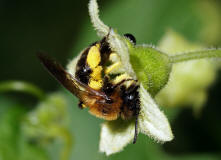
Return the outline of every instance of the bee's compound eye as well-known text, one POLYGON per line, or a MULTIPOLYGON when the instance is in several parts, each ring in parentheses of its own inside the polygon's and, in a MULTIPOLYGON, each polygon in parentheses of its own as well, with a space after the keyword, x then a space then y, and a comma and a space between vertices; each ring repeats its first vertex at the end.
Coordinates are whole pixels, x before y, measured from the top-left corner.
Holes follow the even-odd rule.
POLYGON ((132 34, 128 33, 124 34, 124 36, 130 40, 134 45, 136 44, 136 40, 134 36, 132 34))

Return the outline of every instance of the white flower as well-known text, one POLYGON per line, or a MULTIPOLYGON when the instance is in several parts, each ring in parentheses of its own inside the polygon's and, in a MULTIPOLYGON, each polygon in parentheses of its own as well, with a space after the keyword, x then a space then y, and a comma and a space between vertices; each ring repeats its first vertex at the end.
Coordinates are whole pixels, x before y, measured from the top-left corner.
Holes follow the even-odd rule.
MULTIPOLYGON (((140 101, 141 102, 140 107, 140 113, 138 119, 138 131, 149 136, 155 140, 159 142, 164 142, 173 140, 173 135, 170 126, 166 117, 160 110, 151 95, 146 91, 141 82, 139 91, 140 101)), ((135 123, 136 122, 132 120, 128 121, 118 120, 113 121, 107 121, 101 125, 101 133, 99 149, 101 152, 105 152, 107 156, 108 155, 121 151, 128 143, 131 143, 134 137, 135 123)), ((103 37, 109 34, 108 41, 112 50, 118 54, 121 60, 122 65, 123 69, 127 74, 136 79, 136 75, 130 63, 129 51, 126 43, 124 38, 119 35, 112 29, 103 23, 99 18, 99 12, 97 2, 96 0, 90 0, 89 5, 89 11, 91 19, 93 25, 97 31, 98 36, 103 37)), ((71 62, 70 62, 67 68, 69 73, 74 74, 76 70, 72 68, 76 65, 77 57, 71 62)))
MULTIPOLYGON (((155 140, 159 142, 163 142, 170 141, 173 139, 173 135, 169 124, 167 119, 163 113, 160 110, 150 95, 144 88, 141 83, 139 92, 140 96, 141 106, 140 105, 141 108, 138 120, 138 131, 149 136, 155 140)), ((101 133, 99 150, 106 153, 106 155, 109 155, 120 151, 129 143, 131 143, 134 137, 134 132, 135 126, 133 121, 127 121, 117 120, 115 121, 110 121, 106 122, 101 125, 101 133)))

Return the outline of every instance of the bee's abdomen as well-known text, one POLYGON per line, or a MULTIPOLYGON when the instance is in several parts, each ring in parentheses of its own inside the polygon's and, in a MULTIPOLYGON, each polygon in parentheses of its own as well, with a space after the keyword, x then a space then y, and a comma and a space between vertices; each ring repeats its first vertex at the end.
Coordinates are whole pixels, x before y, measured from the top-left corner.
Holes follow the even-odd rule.
POLYGON ((82 54, 78 62, 77 63, 75 75, 76 78, 85 84, 88 84, 90 77, 90 75, 92 72, 91 68, 86 64, 86 60, 87 58, 88 52, 90 48, 87 48, 82 54))
POLYGON ((103 84, 103 72, 104 66, 109 57, 109 55, 111 51, 108 44, 105 40, 105 38, 99 42, 94 43, 85 50, 82 54, 77 64, 76 68, 76 72, 75 74, 76 78, 90 87, 96 90, 100 90, 102 88, 103 84))

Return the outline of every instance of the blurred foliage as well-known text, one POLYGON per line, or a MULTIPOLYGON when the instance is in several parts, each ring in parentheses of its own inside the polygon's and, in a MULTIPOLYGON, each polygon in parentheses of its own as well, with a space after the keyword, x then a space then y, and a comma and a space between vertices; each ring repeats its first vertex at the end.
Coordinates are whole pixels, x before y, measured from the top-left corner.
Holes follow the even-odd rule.
MULTIPOLYGON (((207 91, 209 87, 214 83, 216 75, 217 68, 213 60, 203 59, 200 60, 190 61, 182 63, 174 64, 172 68, 172 72, 170 74, 170 78, 168 84, 160 92, 155 98, 159 105, 166 107, 193 107, 195 114, 199 116, 199 114, 207 99, 207 91)), ((169 30, 162 38, 159 43, 158 46, 160 50, 171 55, 178 53, 186 52, 190 51, 199 50, 203 48, 203 47, 197 44, 193 43, 189 43, 179 34, 169 30)))
MULTIPOLYGON (((221 159, 221 129, 220 125, 221 119, 220 115, 221 111, 220 93, 221 89, 221 77, 219 73, 217 77, 216 85, 212 86, 209 90, 208 102, 206 103, 201 115, 198 119, 194 118, 190 109, 172 108, 162 108, 170 120, 175 137, 173 141, 164 145, 158 144, 154 142, 147 137, 140 135, 138 138, 137 144, 128 146, 124 151, 108 158, 98 152, 99 134, 99 125, 102 121, 88 114, 86 110, 80 110, 77 106, 77 100, 71 94, 66 91, 62 90, 59 94, 65 102, 58 102, 60 98, 56 99, 56 95, 49 93, 45 100, 38 103, 30 97, 22 95, 26 101, 20 101, 21 96, 17 94, 5 93, 0 93, 0 160, 12 160, 16 159, 21 160, 40 160, 59 159, 59 155, 62 151, 65 144, 61 135, 52 135, 56 132, 48 132, 52 126, 58 127, 64 127, 74 140, 74 145, 71 149, 70 159, 82 159, 98 160, 109 159, 113 160, 124 159, 152 159, 201 160, 205 159, 216 160, 221 159), (31 130, 24 130, 24 125, 27 121, 27 117, 31 118, 33 116, 45 121, 38 124, 37 128, 28 128, 31 130), (58 109, 54 110, 50 105, 56 103, 55 107, 60 104, 65 108, 58 109), (42 126, 46 125, 47 130, 43 130, 42 126), (62 114, 61 118, 53 118, 58 116, 62 114)), ((55 90, 59 85, 43 68, 37 60, 35 53, 38 50, 45 50, 54 55, 59 61, 67 63, 69 58, 73 58, 84 48, 98 39, 91 25, 88 14, 87 6, 88 0, 76 1, 67 0, 65 1, 25 1, 10 1, 4 0, 0 2, 0 12, 3 17, 0 29, 1 33, 0 46, 1 51, 0 58, 0 66, 2 69, 0 81, 18 79, 34 83, 48 91, 55 90)), ((221 46, 221 32, 220 28, 221 18, 221 2, 218 0, 185 0, 178 2, 174 0, 121 0, 101 1, 99 3, 101 7, 100 14, 105 23, 112 27, 117 29, 120 33, 132 33, 137 39, 137 43, 157 44, 166 31, 170 28, 182 35, 191 42, 202 43, 203 46, 221 46)))
POLYGON ((22 104, 17 103, 6 97, 2 96, 0 98, 0 107, 1 105, 0 112, 0 159, 3 160, 12 160, 16 159, 21 160, 31 160, 29 159, 38 160, 47 160, 48 158, 45 151, 40 147, 36 145, 29 143, 26 139, 22 131, 21 130, 21 125, 23 117, 27 111, 27 110, 24 109, 24 105, 22 104))
POLYGON ((60 148, 61 152, 60 155, 52 155, 53 159, 55 159, 55 157, 60 157, 57 159, 65 160, 69 159, 70 151, 73 142, 72 141, 72 137, 69 131, 68 126, 68 117, 69 117, 67 109, 67 104, 65 100, 65 97, 60 93, 51 93, 46 99, 39 104, 37 105, 36 109, 29 113, 28 114, 23 123, 22 127, 25 134, 31 140, 43 146, 43 147, 46 146, 53 147, 49 145, 49 144, 54 141, 58 140, 62 140, 63 144, 60 148))
POLYGON ((38 98, 40 99, 38 100, 43 100, 45 97, 44 93, 40 89, 35 86, 31 84, 26 82, 16 81, 8 81, 4 82, 1 82, 0 85, 0 93, 3 92, 3 93, 6 92, 21 92, 25 93, 30 94, 37 97, 38 98))

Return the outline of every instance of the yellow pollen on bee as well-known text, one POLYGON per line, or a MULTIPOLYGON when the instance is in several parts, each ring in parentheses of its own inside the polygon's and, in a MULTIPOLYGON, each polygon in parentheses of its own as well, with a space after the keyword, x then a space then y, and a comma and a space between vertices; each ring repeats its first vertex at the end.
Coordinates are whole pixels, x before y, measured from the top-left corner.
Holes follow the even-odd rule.
POLYGON ((88 107, 84 104, 82 104, 82 108, 86 108, 88 107))
POLYGON ((102 66, 96 66, 98 67, 94 68, 90 76, 91 76, 91 78, 98 80, 102 79, 101 78, 102 70, 102 66))
POLYGON ((103 84, 103 82, 101 76, 102 68, 103 67, 99 66, 95 68, 94 67, 93 71, 90 76, 89 85, 90 87, 97 90, 101 89, 101 88, 103 84))
POLYGON ((105 71, 105 74, 108 74, 113 72, 117 70, 118 70, 121 65, 121 63, 119 62, 117 62, 107 67, 105 71))
POLYGON ((114 52, 112 52, 109 57, 109 60, 113 62, 116 62, 120 61, 120 58, 118 54, 114 52))
POLYGON ((96 90, 102 89, 101 88, 103 84, 103 81, 102 80, 98 80, 90 79, 89 84, 90 87, 96 90))
POLYGON ((90 87, 97 90, 101 89, 103 84, 102 75, 101 77, 102 73, 102 69, 103 70, 102 66, 99 65, 101 61, 100 48, 100 44, 95 44, 97 45, 92 46, 89 51, 87 56, 87 60, 86 60, 89 67, 91 68, 92 72, 90 75, 89 84, 88 83, 89 87, 90 87))
POLYGON ((89 51, 87 57, 87 63, 92 70, 93 70, 93 68, 97 67, 99 64, 101 60, 100 50, 100 46, 101 45, 97 44, 93 46, 92 46, 89 51))

